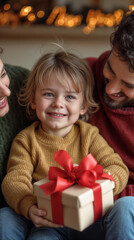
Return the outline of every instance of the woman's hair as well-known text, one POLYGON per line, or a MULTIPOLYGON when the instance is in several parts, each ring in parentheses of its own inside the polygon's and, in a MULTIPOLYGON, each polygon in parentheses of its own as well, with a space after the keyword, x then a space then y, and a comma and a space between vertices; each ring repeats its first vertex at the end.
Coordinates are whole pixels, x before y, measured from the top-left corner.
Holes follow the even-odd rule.
POLYGON ((19 103, 24 106, 26 106, 26 110, 29 117, 35 120, 37 118, 36 115, 36 111, 32 109, 30 105, 34 101, 36 88, 41 84, 44 84, 44 81, 48 81, 51 79, 51 75, 54 73, 56 79, 64 86, 65 80, 69 86, 70 80, 71 80, 76 91, 79 92, 83 91, 84 100, 88 103, 89 107, 87 112, 85 115, 81 116, 80 115, 80 119, 87 121, 90 115, 96 111, 98 110, 98 105, 94 100, 93 98, 94 82, 93 76, 90 68, 85 60, 72 53, 69 52, 62 49, 58 51, 49 53, 46 54, 41 57, 34 66, 23 89, 22 88, 19 97, 19 103))
POLYGON ((3 50, 0 46, 0 55, 3 51, 3 50))
POLYGON ((115 29, 115 31, 111 34, 110 41, 113 48, 116 52, 122 61, 124 61, 128 62, 130 71, 134 72, 134 12, 131 12, 131 13, 124 15, 124 16, 119 24, 115 29))

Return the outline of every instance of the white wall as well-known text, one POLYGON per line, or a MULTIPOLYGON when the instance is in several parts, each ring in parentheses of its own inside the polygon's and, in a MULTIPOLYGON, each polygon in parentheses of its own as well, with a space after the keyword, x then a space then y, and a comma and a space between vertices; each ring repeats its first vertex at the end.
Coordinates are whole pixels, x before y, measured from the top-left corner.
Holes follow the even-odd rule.
POLYGON ((1 56, 2 60, 7 63, 18 65, 31 69, 36 60, 44 53, 52 49, 52 45, 49 43, 53 42, 62 41, 65 48, 73 49, 83 57, 94 56, 98 56, 104 51, 110 48, 109 37, 113 29, 103 28, 99 28, 97 29, 89 35, 85 35, 82 31, 82 27, 71 29, 58 28, 54 27, 33 26, 29 27, 19 27, 15 28, 7 27, 0 28, 0 46, 5 50, 1 56))

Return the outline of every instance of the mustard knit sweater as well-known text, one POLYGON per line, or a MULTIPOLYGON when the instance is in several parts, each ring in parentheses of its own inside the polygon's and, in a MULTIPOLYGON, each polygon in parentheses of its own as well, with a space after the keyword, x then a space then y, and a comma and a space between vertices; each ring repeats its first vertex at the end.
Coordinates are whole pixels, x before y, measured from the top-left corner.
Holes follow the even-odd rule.
POLYGON ((84 158, 87 154, 92 153, 99 165, 100 163, 103 167, 105 172, 110 172, 115 181, 115 185, 114 194, 116 194, 123 190, 127 182, 128 178, 128 169, 123 163, 121 159, 118 154, 114 153, 113 149, 110 147, 99 133, 97 128, 87 123, 81 121, 77 121, 68 134, 64 138, 57 136, 47 134, 41 127, 40 123, 36 122, 19 133, 14 140, 12 145, 7 168, 7 174, 4 179, 2 185, 2 190, 5 198, 10 207, 11 207, 18 213, 23 215, 28 219, 28 214, 29 208, 33 205, 37 203, 36 198, 33 193, 33 182, 40 180, 48 175, 48 171, 50 166, 56 166, 61 167, 54 160, 54 156, 55 152, 62 149, 67 151, 72 159, 73 163, 79 164, 82 158, 84 158))

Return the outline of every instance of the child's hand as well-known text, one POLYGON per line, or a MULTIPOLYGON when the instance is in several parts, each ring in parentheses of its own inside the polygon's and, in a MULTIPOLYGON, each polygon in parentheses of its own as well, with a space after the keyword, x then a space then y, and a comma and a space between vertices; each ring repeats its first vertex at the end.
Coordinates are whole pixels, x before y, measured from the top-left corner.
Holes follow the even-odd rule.
POLYGON ((40 209, 35 205, 33 205, 29 210, 29 217, 33 223, 36 227, 51 227, 55 228, 59 227, 63 227, 63 226, 56 224, 46 219, 45 217, 47 214, 48 213, 44 210, 40 209))

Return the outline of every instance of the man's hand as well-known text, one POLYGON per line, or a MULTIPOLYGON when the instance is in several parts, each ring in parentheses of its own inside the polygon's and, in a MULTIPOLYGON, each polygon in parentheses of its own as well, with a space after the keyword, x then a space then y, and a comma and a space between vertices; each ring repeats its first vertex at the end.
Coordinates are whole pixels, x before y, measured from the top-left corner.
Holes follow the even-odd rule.
POLYGON ((63 226, 56 224, 50 221, 45 218, 47 214, 48 213, 44 210, 40 209, 35 205, 33 205, 29 210, 29 217, 35 226, 36 227, 51 227, 55 228, 59 227, 63 227, 63 226))

